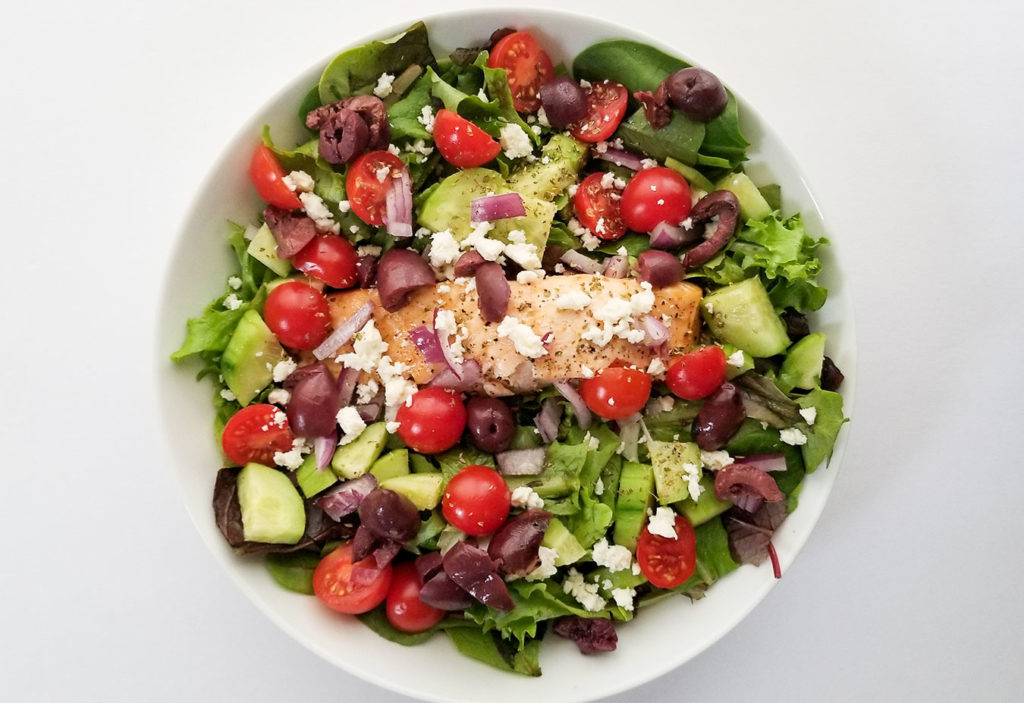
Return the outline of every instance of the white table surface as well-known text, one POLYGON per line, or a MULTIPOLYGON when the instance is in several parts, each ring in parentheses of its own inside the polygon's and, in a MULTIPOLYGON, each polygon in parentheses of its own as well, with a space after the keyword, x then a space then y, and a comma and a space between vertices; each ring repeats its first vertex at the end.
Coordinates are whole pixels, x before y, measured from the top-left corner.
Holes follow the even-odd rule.
MULTIPOLYGON (((1020 460, 1024 343, 1020 271, 1024 258, 1022 92, 1024 6, 1007 2, 907 3, 690 2, 670 3, 589 1, 594 13, 675 44, 714 70, 761 111, 798 157, 844 250, 856 303, 860 364, 851 444, 828 507, 804 551, 769 597, 734 631, 689 664, 614 701, 1020 700, 1024 686, 1024 563, 1020 522, 1024 467, 1020 460)), ((335 669, 284 635, 239 594, 196 536, 159 447, 149 358, 158 280, 184 209, 221 146, 276 88, 353 38, 427 11, 472 6, 467 2, 414 3, 272 2, 132 2, 8 4, 0 52, 2 247, 10 259, 0 282, 3 412, 0 511, 0 697, 12 701, 251 701, 406 700, 335 669)))

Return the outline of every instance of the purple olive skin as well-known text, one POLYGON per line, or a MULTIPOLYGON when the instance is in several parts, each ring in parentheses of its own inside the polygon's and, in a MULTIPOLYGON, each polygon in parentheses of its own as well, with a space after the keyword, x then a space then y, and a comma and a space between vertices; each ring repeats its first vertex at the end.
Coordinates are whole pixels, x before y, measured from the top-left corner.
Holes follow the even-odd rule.
POLYGON ((466 404, 467 416, 467 427, 471 441, 475 446, 483 451, 495 454, 505 451, 510 445, 516 430, 516 426, 512 411, 504 402, 497 398, 479 397, 471 397, 466 404))
POLYGON ((394 247, 383 254, 377 264, 376 279, 381 305, 389 312, 395 312, 407 303, 412 292, 419 288, 433 285, 436 281, 434 273, 429 264, 416 252, 406 248, 394 247))
POLYGON ((637 259, 637 266, 641 280, 649 282, 653 287, 658 288, 674 284, 682 280, 684 273, 684 269, 678 258, 670 253, 660 250, 653 249, 642 252, 637 259))
POLYGON ((525 575, 539 565, 539 548, 553 515, 545 510, 530 509, 508 520, 492 537, 488 547, 488 554, 498 565, 498 572, 506 575, 525 575))
POLYGON ((726 108, 728 101, 728 95, 723 85, 715 75, 703 69, 690 67, 675 72, 664 80, 669 103, 689 117, 699 122, 707 122, 720 115, 726 108))
POLYGON ((542 105, 549 123, 556 129, 562 129, 579 120, 586 114, 586 98, 584 90, 576 81, 564 76, 557 76, 545 84, 541 89, 540 94, 542 105))
POLYGON ((694 440, 701 449, 709 451, 721 449, 737 431, 746 417, 741 395, 739 391, 732 383, 724 382, 716 391, 706 398, 693 422, 692 429, 694 440))
POLYGON ((414 504, 406 497, 388 489, 376 489, 363 498, 359 506, 358 511, 361 524, 376 536, 402 543, 406 542, 416 536, 420 526, 419 513, 414 504))

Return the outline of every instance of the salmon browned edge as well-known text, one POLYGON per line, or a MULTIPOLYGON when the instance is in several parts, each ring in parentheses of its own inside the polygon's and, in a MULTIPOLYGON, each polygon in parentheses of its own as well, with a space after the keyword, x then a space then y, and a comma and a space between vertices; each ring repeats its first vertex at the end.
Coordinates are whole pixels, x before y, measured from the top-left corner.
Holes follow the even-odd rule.
MULTIPOLYGON (((335 328, 350 317, 369 299, 375 304, 374 321, 393 361, 407 365, 405 376, 419 385, 427 383, 445 364, 427 362, 408 334, 421 325, 433 330, 435 308, 451 310, 463 335, 464 359, 476 359, 481 365, 484 393, 495 396, 534 391, 559 380, 585 377, 584 366, 596 373, 618 361, 646 369, 655 355, 648 345, 615 338, 601 348, 581 337, 584 330, 599 323, 592 314, 613 298, 627 298, 642 290, 640 281, 633 278, 616 279, 584 274, 558 275, 524 283, 509 281, 511 292, 507 313, 533 329, 540 337, 553 333, 546 346, 548 353, 534 360, 519 353, 510 338, 498 338, 498 323, 485 322, 479 313, 477 293, 471 279, 462 279, 416 290, 406 305, 392 314, 380 306, 376 289, 360 289, 330 294, 330 312, 335 328), (565 292, 586 290, 593 300, 581 310, 559 310, 554 301, 565 292)), ((693 346, 699 333, 700 287, 683 282, 654 290, 655 302, 650 313, 669 328, 668 353, 677 353, 693 346)), ((338 349, 334 356, 353 351, 351 342, 338 349)), ((632 327, 642 329, 642 314, 634 318, 632 327)))

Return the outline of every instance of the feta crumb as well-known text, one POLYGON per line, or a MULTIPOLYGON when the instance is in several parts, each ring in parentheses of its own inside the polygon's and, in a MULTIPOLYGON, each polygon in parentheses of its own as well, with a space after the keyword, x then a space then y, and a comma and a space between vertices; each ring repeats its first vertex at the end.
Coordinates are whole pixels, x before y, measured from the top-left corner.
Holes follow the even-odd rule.
POLYGON ((620 545, 609 545, 607 538, 602 538, 592 546, 592 554, 594 562, 599 566, 607 567, 611 573, 615 573, 619 571, 624 571, 630 567, 632 560, 632 555, 629 549, 620 545))
POLYGON ((368 379, 366 383, 357 385, 356 390, 356 403, 362 405, 370 403, 375 398, 379 391, 379 385, 374 379, 368 379))
POLYGON ((707 451, 701 450, 701 461, 704 467, 713 471, 717 471, 736 462, 726 450, 707 451))
POLYGON ((422 139, 417 139, 416 141, 405 145, 405 151, 419 154, 423 156, 428 156, 432 154, 435 148, 427 145, 422 139))
POLYGON ((337 421, 343 433, 338 444, 343 445, 349 444, 360 436, 367 426, 354 406, 347 406, 340 409, 336 416, 337 421))
POLYGON ((478 99, 484 102, 488 102, 489 100, 485 90, 482 86, 477 95, 478 99))
POLYGON ((647 158, 641 160, 640 165, 641 163, 641 169, 644 170, 656 167, 658 165, 656 160, 647 158))
POLYGON ((336 357, 336 360, 347 368, 368 372, 372 371, 379 362, 384 354, 388 351, 388 344, 384 342, 372 318, 356 333, 353 343, 353 351, 336 357))
POLYGON ((526 270, 518 272, 516 279, 518 283, 528 283, 537 281, 543 279, 546 275, 543 269, 537 269, 533 270, 526 270))
POLYGON ((400 156, 401 152, 399 148, 393 143, 388 145, 387 150, 390 153, 395 156, 400 156))
POLYGON ((306 172, 300 170, 293 171, 283 177, 282 180, 291 191, 301 193, 310 192, 314 189, 315 183, 312 177, 306 172))
POLYGON ((236 310, 243 305, 243 303, 236 294, 232 293, 226 296, 223 302, 223 306, 229 310, 236 310))
POLYGON ((287 389, 281 388, 274 388, 268 395, 267 399, 269 403, 277 405, 287 405, 290 400, 292 394, 287 389))
POLYGON ((498 261, 505 248, 505 244, 499 240, 488 238, 487 235, 494 227, 493 223, 485 221, 475 224, 470 234, 463 239, 461 245, 464 248, 473 248, 485 259, 489 261, 498 261))
POLYGON ((666 367, 663 361, 656 356, 650 363, 647 369, 647 374, 654 376, 660 375, 666 372, 666 367))
POLYGON ((816 408, 812 406, 807 408, 801 408, 798 413, 803 417, 808 426, 813 426, 816 419, 817 412, 816 408))
POLYGON ((379 168, 375 170, 375 176, 379 183, 384 183, 386 179, 387 179, 391 172, 391 167, 388 165, 384 165, 379 168))
POLYGON ((344 214, 348 213, 351 209, 351 205, 349 200, 343 200, 338 203, 338 209, 340 213, 344 214))
POLYGON ((240 277, 236 276, 231 276, 227 279, 227 283, 230 288, 234 290, 239 290, 242 285, 242 281, 240 277))
POLYGON ((511 503, 512 507, 527 509, 542 509, 544 506, 544 500, 529 486, 520 486, 512 491, 511 498, 511 503))
POLYGON ((591 435, 589 431, 584 435, 584 441, 592 452, 598 449, 600 445, 600 440, 592 435, 591 435))
POLYGON ((349 228, 350 233, 355 234, 353 235, 358 235, 360 231, 360 227, 357 225, 351 225, 349 228))
POLYGON ((740 368, 744 365, 745 361, 744 353, 742 350, 738 350, 727 358, 727 364, 736 368, 740 368))
POLYGON ((556 550, 541 545, 538 549, 538 556, 540 560, 540 564, 524 578, 529 581, 537 581, 546 579, 554 576, 557 571, 555 564, 558 555, 556 550))
POLYGON ((357 253, 361 256, 366 256, 379 257, 382 252, 382 247, 374 245, 363 245, 357 248, 357 253))
POLYGON ((417 121, 424 126, 425 132, 432 133, 434 128, 435 116, 432 107, 428 104, 422 108, 420 116, 417 117, 417 121))
POLYGON ((312 219, 317 230, 323 232, 328 232, 336 234, 340 232, 340 225, 335 222, 333 215, 324 202, 319 196, 311 192, 300 193, 298 197, 302 203, 307 215, 312 219))
POLYGON ((631 313, 636 315, 649 313, 653 307, 655 299, 651 283, 644 281, 640 283, 642 290, 633 294, 630 298, 630 303, 631 313))
POLYGON ((273 368, 272 373, 273 382, 282 382, 290 376, 298 367, 297 363, 292 358, 287 358, 277 363, 273 368))
POLYGON ((586 582, 583 577, 575 568, 571 568, 563 584, 563 591, 567 594, 572 595, 587 610, 593 612, 599 611, 606 607, 607 601, 598 594, 598 584, 586 582))
POLYGON ((536 244, 525 242, 525 232, 522 230, 511 230, 508 235, 510 243, 504 246, 504 254, 523 268, 527 270, 541 269, 541 259, 536 244))
POLYGON ((590 90, 592 88, 592 84, 588 81, 582 78, 579 82, 580 86, 586 91, 586 90, 590 90))
POLYGON ((275 464, 294 471, 302 465, 303 461, 303 455, 309 453, 310 449, 301 438, 296 438, 293 442, 292 449, 286 452, 275 452, 273 459, 275 464))
POLYGON ((632 574, 637 576, 641 575, 641 569, 638 562, 634 562, 631 567, 632 574))
POLYGON ((537 110, 536 116, 537 122, 541 125, 546 127, 550 127, 550 123, 547 117, 543 106, 537 110))
POLYGON ((516 316, 506 316, 497 327, 498 338, 508 337, 512 341, 517 352, 522 355, 531 358, 538 358, 548 353, 543 345, 541 337, 537 335, 532 328, 525 324, 520 322, 516 316))
POLYGON ((672 509, 665 507, 658 507, 656 512, 651 515, 648 521, 648 529, 652 534, 671 539, 677 539, 677 534, 675 528, 675 513, 672 509))
POLYGON ((619 588, 611 590, 611 594, 616 604, 617 605, 625 610, 630 612, 634 610, 634 599, 636 592, 634 588, 619 588))
POLYGON ((235 401, 237 399, 233 392, 229 388, 225 388, 220 390, 220 397, 229 402, 235 401))
POLYGON ((782 442, 792 446, 798 446, 806 444, 807 438, 798 428, 787 428, 780 431, 780 438, 782 442))
POLYGON ((379 77, 373 92, 377 97, 382 99, 392 94, 393 90, 393 84, 395 77, 393 74, 383 73, 379 77))
MULTIPOLYGON (((532 132, 536 135, 540 136, 542 133, 542 126, 534 124, 530 128, 532 132)), ((543 163, 547 163, 550 159, 546 155, 542 161, 543 163), (543 160, 547 158, 547 161, 543 160)))
POLYGON ((684 477, 690 498, 694 501, 698 500, 704 489, 700 484, 701 472, 700 468, 696 465, 692 463, 683 463, 684 477))
POLYGON ((556 309, 561 310, 582 310, 589 306, 592 301, 591 296, 583 290, 571 290, 558 296, 555 300, 556 309))
POLYGON ((580 370, 582 378, 594 378, 595 372, 591 368, 586 365, 581 365, 580 370))
POLYGON ((594 496, 602 496, 604 492, 605 488, 603 481, 599 476, 595 481, 594 490, 594 496))
POLYGON ((510 123, 503 126, 500 130, 499 141, 507 158, 512 159, 520 158, 532 154, 532 143, 529 137, 518 124, 510 123))
POLYGON ((392 422, 387 422, 385 426, 388 433, 393 434, 397 433, 397 432, 400 427, 400 423, 395 421, 390 421, 392 422))
POLYGON ((460 244, 454 237, 449 228, 432 234, 429 256, 430 265, 436 269, 440 269, 455 262, 461 254, 460 244))

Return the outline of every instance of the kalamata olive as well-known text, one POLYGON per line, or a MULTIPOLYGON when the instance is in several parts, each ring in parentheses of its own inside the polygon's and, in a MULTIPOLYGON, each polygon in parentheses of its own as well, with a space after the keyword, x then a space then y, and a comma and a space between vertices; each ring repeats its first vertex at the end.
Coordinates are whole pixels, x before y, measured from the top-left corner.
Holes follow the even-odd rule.
MULTIPOLYGON (((302 376, 292 388, 287 410, 289 425, 296 436, 309 439, 327 436, 336 429, 338 412, 340 408, 340 398, 337 382, 323 363, 319 362, 302 369, 302 376)), ((293 376, 300 372, 296 371, 293 376)))
POLYGON ((466 404, 467 424, 471 442, 481 450, 494 454, 505 451, 510 445, 516 431, 516 423, 510 408, 499 398, 471 397, 466 404))
POLYGON ((395 312, 407 303, 412 292, 421 287, 434 285, 436 281, 434 273, 427 262, 416 252, 405 248, 395 247, 384 253, 378 262, 376 275, 378 291, 382 306, 389 312, 395 312))
POLYGON ((703 69, 690 67, 675 72, 664 80, 669 102, 693 120, 706 122, 718 116, 724 111, 728 101, 728 95, 723 85, 715 75, 703 69))
POLYGON ((844 375, 842 373, 830 357, 826 356, 824 358, 821 376, 821 388, 828 391, 837 391, 841 385, 844 379, 844 375))
POLYGON ((713 234, 686 253, 682 261, 684 268, 689 268, 701 265, 707 261, 725 246, 735 233, 740 215, 739 201, 732 192, 727 190, 715 190, 702 198, 694 207, 689 216, 693 227, 708 222, 714 217, 718 218, 713 234))
POLYGON ((442 562, 444 571, 451 580, 480 602, 489 607, 504 611, 512 610, 515 605, 504 582, 495 569, 494 563, 485 551, 466 542, 458 542, 444 556, 442 562))
POLYGON ((378 488, 367 495, 360 504, 358 511, 361 524, 377 536, 403 543, 415 537, 420 527, 419 513, 415 506, 408 498, 391 490, 378 488))
POLYGON ((782 316, 786 326, 787 336, 794 342, 806 336, 810 333, 809 325, 806 316, 800 313, 792 311, 787 311, 782 316))
POLYGON ((746 417, 741 393, 732 383, 724 382, 717 390, 705 399, 693 423, 692 432, 695 441, 702 450, 720 450, 736 432, 746 417))
POLYGON ((552 244, 548 244, 544 249, 542 260, 542 266, 547 274, 554 274, 558 272, 554 268, 561 263, 561 257, 565 252, 565 248, 561 246, 552 244))
POLYGON ((357 258, 356 266, 358 282, 360 288, 370 288, 376 281, 377 258, 369 255, 362 255, 357 258))
POLYGON ((498 565, 498 572, 505 575, 525 575, 539 565, 539 547, 553 515, 545 510, 530 509, 508 520, 492 537, 488 546, 488 554, 498 565))
POLYGON ((749 512, 755 512, 765 500, 771 502, 783 500, 785 497, 778 487, 773 477, 766 472, 753 466, 737 462, 718 471, 715 476, 715 495, 719 500, 732 502, 749 512))
POLYGON ((651 249, 641 253, 637 258, 637 266, 641 280, 650 282, 653 287, 658 288, 674 284, 682 280, 684 271, 683 266, 675 256, 665 251, 651 249))
POLYGON ((442 569, 425 580, 419 595, 421 601, 426 604, 444 610, 462 610, 472 605, 473 599, 468 592, 454 582, 442 569))
POLYGON ((493 262, 486 262, 475 269, 474 277, 479 301, 479 310, 484 320, 491 322, 499 322, 505 318, 511 291, 503 269, 500 264, 493 262))
POLYGON ((617 635, 613 622, 606 618, 584 618, 579 616, 571 615, 560 618, 555 622, 553 630, 557 635, 574 641, 582 654, 590 654, 600 652, 615 651, 617 644, 617 635))
POLYGON ((455 277, 466 277, 473 276, 479 266, 487 262, 477 250, 471 250, 462 254, 456 262, 454 268, 455 277))
POLYGON ((586 112, 586 98, 584 90, 576 81, 564 76, 556 76, 545 84, 541 89, 540 95, 545 114, 551 126, 557 129, 562 129, 583 117, 586 112))

